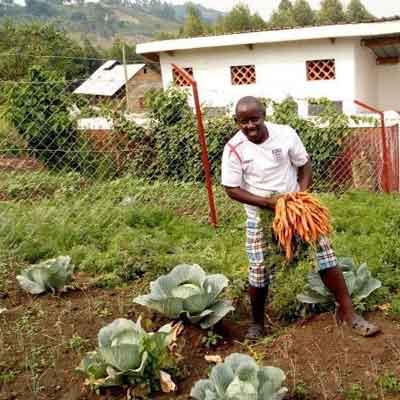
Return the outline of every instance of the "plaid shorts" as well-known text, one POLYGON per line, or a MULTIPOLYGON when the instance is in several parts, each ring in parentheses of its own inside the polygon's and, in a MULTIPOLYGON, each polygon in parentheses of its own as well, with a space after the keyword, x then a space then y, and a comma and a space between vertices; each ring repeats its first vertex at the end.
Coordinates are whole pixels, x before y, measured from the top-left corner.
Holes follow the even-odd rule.
MULTIPOLYGON (((254 287, 266 287, 279 266, 286 263, 283 252, 279 244, 275 238, 272 229, 273 213, 268 211, 262 210, 259 219, 247 219, 246 250, 249 262, 249 284, 254 287)), ((337 261, 335 253, 331 246, 329 239, 325 236, 321 236, 317 244, 315 253, 316 265, 316 270, 320 271, 337 266, 337 261)))

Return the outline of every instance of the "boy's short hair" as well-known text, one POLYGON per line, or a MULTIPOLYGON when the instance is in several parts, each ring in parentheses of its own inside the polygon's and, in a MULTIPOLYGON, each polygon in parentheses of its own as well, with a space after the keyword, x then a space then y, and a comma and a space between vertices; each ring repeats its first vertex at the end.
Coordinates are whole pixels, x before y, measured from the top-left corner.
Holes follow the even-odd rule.
POLYGON ((245 96, 238 100, 238 101, 235 108, 235 115, 239 114, 238 113, 238 109, 242 106, 245 105, 247 106, 251 104, 253 104, 257 106, 264 115, 265 117, 266 111, 264 104, 257 98, 253 96, 245 96))

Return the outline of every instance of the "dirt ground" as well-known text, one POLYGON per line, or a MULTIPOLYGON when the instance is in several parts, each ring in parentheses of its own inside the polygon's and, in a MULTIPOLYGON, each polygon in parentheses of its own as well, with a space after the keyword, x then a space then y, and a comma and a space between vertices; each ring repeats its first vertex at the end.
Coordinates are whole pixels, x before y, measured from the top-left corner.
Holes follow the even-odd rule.
MULTIPOLYGON (((253 344, 244 341, 244 334, 249 323, 247 306, 243 306, 221 324, 216 331, 224 338, 214 347, 206 349, 201 340, 205 332, 188 324, 179 339, 179 346, 183 359, 185 377, 178 382, 179 391, 175 394, 155 394, 152 399, 189 399, 190 389, 197 380, 206 376, 211 364, 205 361, 204 354, 217 354, 223 357, 233 352, 245 352, 264 364, 282 368, 287 376, 286 385, 289 389, 288 399, 337 399, 355 400, 372 399, 400 399, 400 393, 388 393, 387 386, 377 384, 379 379, 390 374, 400 379, 400 322, 391 319, 381 311, 370 314, 368 318, 381 326, 384 333, 374 338, 361 338, 335 326, 331 313, 323 314, 305 322, 283 327, 276 323, 272 328, 272 334, 260 342, 253 344)), ((85 353, 95 348, 99 329, 116 318, 124 317, 136 320, 141 314, 147 329, 155 329, 169 321, 131 302, 141 289, 134 283, 129 287, 113 290, 90 288, 82 290, 72 290, 59 296, 49 294, 33 297, 24 293, 17 287, 10 288, 0 301, 0 308, 6 308, 5 312, 0 312, 0 400, 34 399, 61 400, 127 399, 126 390, 121 389, 97 394, 89 392, 83 384, 84 378, 74 371, 85 353)))

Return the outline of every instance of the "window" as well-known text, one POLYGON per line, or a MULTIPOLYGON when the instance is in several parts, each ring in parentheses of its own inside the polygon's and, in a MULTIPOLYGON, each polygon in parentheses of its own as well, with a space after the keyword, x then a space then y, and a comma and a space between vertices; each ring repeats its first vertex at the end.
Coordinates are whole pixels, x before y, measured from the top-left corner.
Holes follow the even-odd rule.
MULTIPOLYGON (((190 86, 190 82, 186 79, 186 77, 182 75, 179 71, 174 68, 172 69, 173 75, 173 81, 175 85, 184 87, 186 86, 190 86)), ((192 78, 193 76, 193 68, 191 67, 185 67, 187 68, 183 68, 192 78)))
POLYGON ((255 65, 242 65, 240 66, 231 66, 231 81, 232 85, 244 85, 255 84, 256 82, 256 74, 255 65))
POLYGON ((324 60, 318 60, 306 61, 307 79, 308 81, 325 80, 333 80, 336 78, 335 63, 335 59, 328 59, 324 60))
MULTIPOLYGON (((311 116, 318 116, 324 111, 325 107, 323 104, 318 104, 317 102, 309 101, 308 104, 308 115, 311 116)), ((343 102, 341 101, 332 101, 332 106, 338 111, 336 112, 342 113, 343 111, 343 102)))

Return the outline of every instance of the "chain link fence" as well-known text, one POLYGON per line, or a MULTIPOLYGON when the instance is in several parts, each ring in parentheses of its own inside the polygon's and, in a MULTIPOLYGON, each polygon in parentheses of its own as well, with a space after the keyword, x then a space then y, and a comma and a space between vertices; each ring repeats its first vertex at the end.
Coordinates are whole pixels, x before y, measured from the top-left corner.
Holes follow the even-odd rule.
MULTIPOLYGON (((28 80, 15 82, 0 82, 0 234, 3 238, 3 248, 11 248, 22 238, 15 234, 17 222, 14 218, 23 206, 26 213, 38 213, 41 222, 50 223, 59 203, 64 207, 66 226, 69 218, 75 221, 81 217, 88 223, 95 223, 89 218, 91 205, 102 202, 101 215, 96 207, 96 222, 101 218, 101 229, 106 230, 119 223, 113 212, 115 208, 147 206, 169 210, 178 215, 191 215, 199 222, 223 225, 242 209, 227 198, 219 183, 221 158, 224 144, 238 131, 230 114, 200 107, 196 85, 189 73, 176 66, 173 73, 181 85, 164 91, 152 90, 143 99, 146 111, 141 115, 127 113, 123 87, 117 96, 108 98, 82 96, 72 93, 82 81, 66 81, 40 68, 32 68, 28 80)), ((379 113, 367 114, 362 118, 350 118, 339 111, 327 100, 314 100, 320 110, 314 118, 304 119, 297 114, 297 99, 289 98, 282 101, 264 98, 268 111, 268 121, 292 125, 298 132, 310 154, 313 163, 315 191, 341 193, 351 190, 386 191, 399 191, 399 136, 398 125, 384 126, 379 113)), ((24 234, 36 235, 36 228, 33 224, 24 234)))

